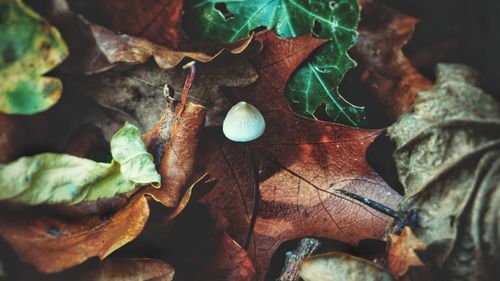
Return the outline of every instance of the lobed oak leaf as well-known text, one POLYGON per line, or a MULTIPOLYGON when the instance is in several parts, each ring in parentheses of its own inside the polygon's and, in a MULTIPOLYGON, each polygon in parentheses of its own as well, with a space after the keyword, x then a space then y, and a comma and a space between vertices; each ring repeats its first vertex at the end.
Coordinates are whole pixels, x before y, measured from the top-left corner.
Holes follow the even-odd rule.
MULTIPOLYGON (((253 62, 259 73, 258 83, 232 93, 233 100, 244 100, 257 107, 262 113, 267 123, 266 130, 261 138, 250 144, 250 150, 257 158, 260 181, 261 196, 252 240, 248 251, 256 266, 259 279, 263 281, 271 257, 280 244, 287 240, 307 236, 328 237, 353 244, 366 237, 381 237, 388 222, 387 218, 335 193, 335 189, 346 189, 394 207, 401 198, 372 169, 365 160, 365 152, 372 141, 380 134, 381 130, 363 130, 310 119, 296 115, 290 110, 284 95, 285 83, 298 65, 314 50, 326 41, 308 36, 288 39, 278 38, 272 30, 257 35, 256 39, 264 43, 263 51, 253 62)), ((239 243, 244 241, 249 224, 253 207, 252 198, 253 173, 250 157, 245 145, 231 142, 224 138, 220 129, 208 129, 202 134, 195 163, 200 171, 207 172, 217 180, 215 187, 202 201, 210 210, 218 225, 239 243)))
POLYGON ((351 50, 351 54, 358 63, 362 72, 362 81, 372 90, 375 101, 383 111, 387 119, 392 122, 396 121, 399 116, 410 109, 414 102, 417 91, 428 89, 432 86, 432 82, 422 75, 403 54, 402 48, 411 38, 417 19, 403 14, 373 0, 361 0, 362 14, 358 30, 358 41, 351 50))

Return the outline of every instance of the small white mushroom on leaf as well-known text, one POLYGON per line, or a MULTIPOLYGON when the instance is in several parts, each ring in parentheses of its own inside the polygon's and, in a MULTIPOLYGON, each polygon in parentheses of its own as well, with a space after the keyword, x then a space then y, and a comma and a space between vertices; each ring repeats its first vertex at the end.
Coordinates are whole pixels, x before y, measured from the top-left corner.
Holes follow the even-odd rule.
POLYGON ((264 118, 258 109, 252 105, 243 101, 241 101, 232 107, 228 112, 223 123, 223 133, 228 139, 237 142, 249 142, 258 138, 263 134, 266 126, 264 118))

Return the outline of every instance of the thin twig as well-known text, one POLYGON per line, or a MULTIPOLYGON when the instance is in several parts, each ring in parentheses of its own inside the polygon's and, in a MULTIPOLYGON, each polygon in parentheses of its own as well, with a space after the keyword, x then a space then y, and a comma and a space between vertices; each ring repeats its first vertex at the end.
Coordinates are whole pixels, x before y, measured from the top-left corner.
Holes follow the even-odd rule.
POLYGON ((320 244, 319 240, 312 238, 303 238, 300 242, 298 247, 294 250, 286 253, 286 258, 284 266, 282 272, 280 276, 276 281, 294 281, 298 280, 298 276, 301 268, 302 262, 308 257, 314 253, 320 244))

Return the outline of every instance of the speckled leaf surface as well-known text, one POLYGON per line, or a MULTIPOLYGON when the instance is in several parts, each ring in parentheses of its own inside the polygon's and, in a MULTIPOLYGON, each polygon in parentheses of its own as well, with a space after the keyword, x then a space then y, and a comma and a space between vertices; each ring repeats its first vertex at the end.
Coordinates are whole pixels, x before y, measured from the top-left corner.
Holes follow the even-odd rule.
POLYGON ((313 53, 310 59, 299 67, 290 79, 286 89, 286 95, 289 103, 296 113, 314 117, 317 110, 323 103, 326 107, 326 111, 331 121, 352 126, 362 126, 365 118, 364 108, 353 105, 344 99, 338 92, 338 87, 346 71, 355 65, 354 61, 345 53, 355 43, 357 36, 356 29, 359 18, 359 7, 356 0, 318 1, 290 0, 227 1, 217 1, 213 0, 205 1, 191 0, 186 2, 185 30, 192 39, 216 42, 231 42, 244 38, 253 30, 259 27, 275 28, 278 35, 282 37, 296 37, 314 32, 318 37, 331 40, 330 42, 313 53))
POLYGON ((151 184, 159 186, 160 176, 156 171, 152 155, 148 153, 142 140, 139 129, 127 123, 124 127, 115 134, 111 141, 112 163, 100 163, 85 159, 63 154, 45 153, 27 157, 23 157, 9 164, 0 165, 0 200, 9 200, 31 205, 46 203, 60 203, 75 204, 85 201, 94 201, 100 199, 113 197, 118 194, 133 191, 137 186, 151 184))
POLYGON ((500 187, 500 104, 479 87, 479 77, 477 72, 465 65, 438 65, 436 85, 431 90, 418 92, 414 113, 405 115, 387 131, 398 146, 394 155, 400 180, 405 189, 405 196, 401 205, 401 211, 416 210, 418 214, 418 222, 412 229, 416 237, 429 245, 428 254, 432 263, 452 280, 490 280, 497 270, 494 266, 500 263, 499 247, 500 187))
POLYGON ((42 76, 47 72, 51 70, 66 58, 68 53, 67 48, 58 31, 32 10, 24 5, 21 0, 0 0, 0 112, 11 114, 33 114, 48 109, 58 101, 62 92, 62 84, 59 79, 42 76))

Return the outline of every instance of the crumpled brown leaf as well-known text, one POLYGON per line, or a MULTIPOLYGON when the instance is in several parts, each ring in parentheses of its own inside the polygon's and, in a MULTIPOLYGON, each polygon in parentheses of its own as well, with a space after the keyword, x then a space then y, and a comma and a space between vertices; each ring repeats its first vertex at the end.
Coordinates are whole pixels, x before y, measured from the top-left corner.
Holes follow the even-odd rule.
POLYGON ((60 215, 50 214, 42 214, 33 209, 22 211, 8 211, 3 208, 0 217, 0 234, 12 247, 21 260, 32 265, 38 270, 45 273, 58 272, 80 263, 93 256, 97 256, 102 259, 118 248, 135 238, 142 230, 149 216, 149 210, 147 199, 143 196, 136 196, 122 209, 110 218, 104 219, 96 215, 79 218, 75 221, 69 220, 60 215))
POLYGON ((171 265, 161 260, 150 259, 146 258, 112 258, 101 262, 98 266, 87 271, 83 274, 76 278, 76 280, 86 281, 90 280, 95 281, 135 281, 139 280, 142 281, 150 280, 161 281, 169 281, 173 280, 175 271, 171 265))
MULTIPOLYGON (((263 52, 252 61, 260 73, 257 84, 241 90, 231 91, 234 102, 244 100, 256 106, 262 113, 266 121, 266 130, 261 138, 250 144, 252 152, 257 159, 260 177, 261 196, 255 228, 248 252, 255 263, 260 281, 264 279, 271 256, 280 244, 287 240, 308 236, 327 237, 353 243, 363 238, 381 236, 388 219, 382 215, 335 194, 335 190, 340 187, 395 207, 400 197, 369 167, 364 157, 367 147, 380 134, 379 130, 362 130, 301 117, 292 113, 284 96, 284 88, 289 77, 295 69, 310 53, 325 41, 308 36, 288 39, 278 38, 271 30, 255 36, 264 46, 263 52)), ((207 172, 217 180, 216 186, 202 201, 210 210, 219 225, 240 244, 245 238, 253 207, 253 174, 250 157, 244 145, 225 139, 220 128, 206 129, 201 137, 196 162, 199 171, 207 172)))
POLYGON ((337 252, 324 254, 310 257, 303 262, 300 273, 300 277, 306 281, 378 281, 390 281, 394 280, 391 275, 382 268, 373 263, 363 259, 343 253, 337 252))
POLYGON ((398 278, 406 274, 406 273, 410 267, 414 267, 425 266, 417 255, 415 251, 422 251, 428 248, 426 244, 415 237, 409 227, 405 227, 399 236, 390 232, 389 237, 389 247, 387 251, 387 256, 388 262, 387 266, 389 271, 398 278))
POLYGON ((403 113, 407 111, 412 107, 417 91, 424 89, 429 89, 432 85, 431 81, 418 72, 402 52, 402 48, 411 38, 417 20, 394 10, 377 1, 369 0, 361 0, 362 10, 361 19, 358 30, 359 34, 357 42, 350 52, 359 64, 358 68, 363 69, 362 80, 371 90, 378 107, 383 109, 387 119, 392 123, 403 113))
POLYGON ((500 264, 499 244, 500 238, 499 210, 500 194, 500 107, 498 102, 481 90, 478 85, 478 73, 464 65, 442 64, 437 67, 437 83, 431 90, 418 92, 414 113, 402 116, 400 120, 388 129, 389 136, 398 144, 394 157, 397 165, 400 180, 406 190, 400 211, 416 210, 418 214, 418 222, 412 229, 416 237, 429 245, 428 253, 432 263, 443 270, 444 274, 452 280, 495 280, 496 265, 500 264))

